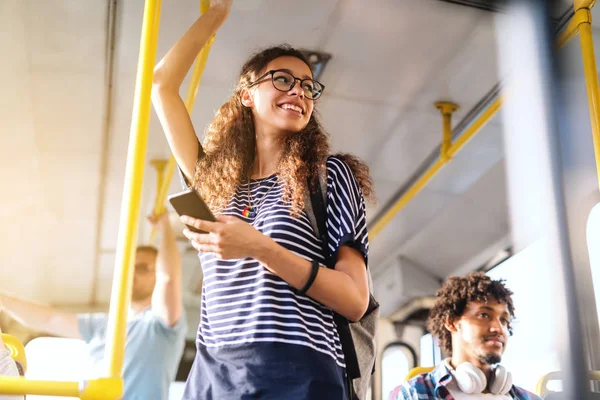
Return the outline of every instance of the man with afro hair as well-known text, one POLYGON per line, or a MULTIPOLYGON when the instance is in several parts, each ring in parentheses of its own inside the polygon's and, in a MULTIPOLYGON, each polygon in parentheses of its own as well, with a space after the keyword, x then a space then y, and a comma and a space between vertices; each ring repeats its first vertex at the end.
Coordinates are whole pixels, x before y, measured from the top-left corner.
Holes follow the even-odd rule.
POLYGON ((500 363, 509 338, 512 334, 511 322, 514 318, 513 292, 506 287, 503 280, 493 280, 482 272, 476 272, 463 277, 450 277, 437 293, 437 301, 430 312, 427 325, 429 330, 436 339, 444 352, 450 356, 439 364, 432 372, 420 375, 398 387, 390 395, 390 400, 410 399, 475 400, 506 400, 510 399, 531 400, 541 398, 512 384, 512 376, 500 363))

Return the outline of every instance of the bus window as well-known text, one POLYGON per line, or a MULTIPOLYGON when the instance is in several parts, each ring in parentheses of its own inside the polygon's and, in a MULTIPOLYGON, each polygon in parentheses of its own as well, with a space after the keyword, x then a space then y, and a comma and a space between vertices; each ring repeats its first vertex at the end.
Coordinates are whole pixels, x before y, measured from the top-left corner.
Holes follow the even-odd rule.
POLYGON ((381 367, 382 384, 381 389, 382 400, 387 400, 389 394, 405 377, 411 369, 415 367, 416 358, 413 350, 406 343, 392 343, 386 347, 382 354, 381 367))
POLYGON ((429 367, 437 365, 441 360, 441 350, 435 341, 430 333, 429 333, 422 336, 420 340, 419 366, 424 367, 429 367))
MULTIPOLYGON (((78 381, 90 378, 92 372, 88 360, 88 350, 87 346, 83 340, 61 338, 43 337, 31 340, 25 347, 25 351, 27 355, 28 366, 26 374, 26 379, 39 380, 64 381, 78 381)), ((40 396, 28 395, 26 399, 31 400, 35 399, 44 400, 57 399, 55 400, 76 399, 69 397, 40 396)))
POLYGON ((600 240, 600 204, 596 204, 592 209, 589 215, 587 225, 587 232, 586 232, 591 271, 596 302, 596 307, 599 323, 600 321, 600 252, 598 244, 600 240))
POLYGON ((178 381, 170 383, 168 398, 170 400, 181 400, 183 397, 184 392, 185 388, 185 382, 178 381))
MULTIPOLYGON (((93 367, 89 364, 88 351, 88 346, 83 340, 60 338, 42 337, 30 341, 26 346, 28 366, 26 377, 28 379, 60 381, 79 381, 100 376, 100 371, 94 372, 93 367)), ((185 386, 185 382, 180 381, 171 383, 169 390, 169 400, 178 400, 182 398, 185 386)), ((77 399, 70 397, 39 396, 28 395, 26 400, 52 400, 77 399)))
POLYGON ((560 370, 557 336, 557 326, 558 322, 553 312, 555 300, 553 286, 549 281, 547 268, 550 263, 546 261, 548 252, 545 247, 548 243, 544 241, 538 241, 489 271, 488 275, 495 279, 501 278, 506 280, 507 287, 514 292, 513 299, 515 309, 516 319, 513 323, 513 336, 509 338, 505 353, 502 358, 502 363, 513 375, 515 384, 533 392, 539 379, 547 373, 560 370))

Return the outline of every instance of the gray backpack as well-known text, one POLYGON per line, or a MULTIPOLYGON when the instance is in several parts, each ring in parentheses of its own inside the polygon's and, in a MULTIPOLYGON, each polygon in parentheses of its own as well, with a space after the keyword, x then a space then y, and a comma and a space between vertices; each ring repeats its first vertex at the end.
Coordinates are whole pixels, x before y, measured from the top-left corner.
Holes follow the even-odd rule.
MULTIPOLYGON (((379 305, 372 294, 372 277, 368 268, 367 274, 370 297, 367 311, 359 321, 351 322, 341 315, 334 313, 334 320, 336 324, 345 359, 349 400, 365 400, 371 377, 375 369, 376 353, 377 349, 375 341, 379 316, 379 305)), ((319 184, 313 184, 313 180, 309 179, 308 185, 310 192, 310 200, 305 198, 305 211, 315 231, 322 241, 322 251, 326 261, 326 266, 333 269, 335 265, 335 260, 331 260, 331 255, 328 248, 328 239, 326 227, 327 181, 326 170, 320 170, 319 177, 319 184)))

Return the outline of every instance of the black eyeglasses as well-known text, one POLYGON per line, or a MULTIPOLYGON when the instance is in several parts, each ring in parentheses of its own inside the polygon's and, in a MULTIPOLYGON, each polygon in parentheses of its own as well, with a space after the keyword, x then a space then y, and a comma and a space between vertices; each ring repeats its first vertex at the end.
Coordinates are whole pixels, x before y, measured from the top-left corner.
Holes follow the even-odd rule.
POLYGON ((271 70, 266 73, 248 85, 249 88, 263 81, 266 77, 270 75, 273 86, 278 90, 284 92, 290 91, 295 85, 296 81, 300 81, 300 86, 304 93, 305 97, 311 100, 315 100, 321 96, 325 87, 319 82, 310 78, 304 79, 297 78, 285 70, 271 70))

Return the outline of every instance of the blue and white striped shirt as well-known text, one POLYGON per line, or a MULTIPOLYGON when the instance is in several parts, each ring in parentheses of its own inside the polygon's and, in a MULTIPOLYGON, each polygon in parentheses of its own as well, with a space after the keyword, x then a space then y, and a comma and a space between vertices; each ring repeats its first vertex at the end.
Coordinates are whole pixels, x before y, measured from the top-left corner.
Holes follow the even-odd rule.
MULTIPOLYGON (((345 368, 343 354, 333 319, 332 311, 306 296, 296 294, 293 288, 254 259, 219 260, 211 253, 201 253, 200 258, 204 275, 202 298, 202 314, 197 338, 198 342, 207 347, 227 346, 255 342, 281 342, 309 347, 330 357, 345 368)), ((290 205, 282 202, 282 186, 274 175, 267 178, 250 182, 250 197, 257 213, 254 218, 243 217, 242 213, 248 203, 248 183, 240 185, 223 214, 240 217, 287 249, 308 260, 315 259, 324 264, 320 242, 304 212, 299 219, 290 215, 290 205)), ((366 256, 368 245, 364 200, 349 167, 339 159, 330 157, 327 163, 328 186, 327 223, 330 251, 335 255, 341 245, 350 243, 366 256)))
MULTIPOLYGON (((329 366, 330 370, 340 369, 338 384, 343 386, 344 357, 331 310, 305 295, 298 295, 293 287, 269 271, 259 262, 250 258, 219 261, 212 253, 199 253, 204 276, 201 303, 201 319, 197 334, 198 355, 195 362, 205 370, 215 370, 215 365, 222 369, 229 363, 239 368, 239 353, 231 353, 234 348, 253 349, 250 358, 261 359, 263 351, 265 359, 295 357, 291 354, 306 354, 306 349, 313 351, 310 362, 329 366), (273 355, 274 347, 281 350, 281 346, 293 346, 287 354, 273 355)), ((265 178, 239 185, 223 214, 239 217, 287 249, 307 260, 316 260, 324 266, 321 243, 305 213, 293 218, 290 212, 290 205, 282 200, 283 188, 276 175, 265 178), (252 218, 244 217, 241 212, 249 205, 248 195, 257 214, 252 218)), ((329 157, 327 163, 327 227, 330 253, 335 261, 340 246, 347 245, 360 251, 367 261, 368 241, 365 205, 361 191, 348 165, 338 158, 329 157)), ((208 389, 201 382, 194 392, 215 392, 215 388, 208 389)), ((230 379, 231 371, 221 376, 215 376, 214 380, 230 379)), ((198 372, 198 380, 207 378, 205 373, 198 372)), ((274 383, 280 376, 269 376, 274 383)), ((228 386, 240 386, 231 380, 228 386)), ((245 375, 241 382, 246 383, 249 378, 245 375)), ((308 362, 298 360, 297 365, 308 362)))

